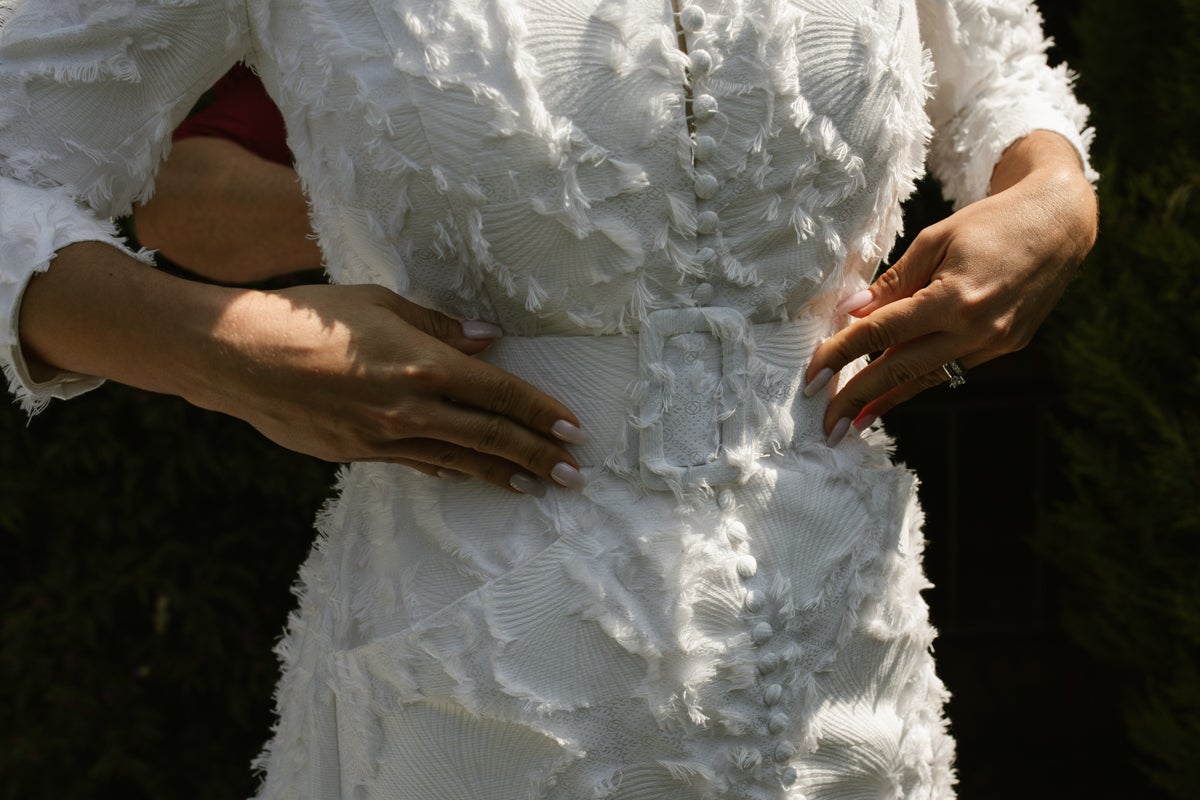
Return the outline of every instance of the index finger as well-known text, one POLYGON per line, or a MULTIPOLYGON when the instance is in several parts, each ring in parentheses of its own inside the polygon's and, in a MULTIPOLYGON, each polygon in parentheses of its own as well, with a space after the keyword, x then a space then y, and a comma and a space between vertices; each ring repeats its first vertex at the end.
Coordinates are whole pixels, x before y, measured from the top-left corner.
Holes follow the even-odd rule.
POLYGON ((945 329, 945 319, 939 308, 942 304, 935 287, 927 287, 914 296, 900 299, 876 309, 866 316, 853 322, 822 343, 815 352, 806 371, 806 395, 811 396, 824 387, 832 377, 849 363, 868 354, 882 352, 892 347, 945 329))
POLYGON ((569 443, 582 443, 587 438, 581 429, 580 421, 570 408, 558 399, 507 370, 477 358, 472 358, 447 382, 443 394, 447 399, 506 417, 530 429, 569 443))

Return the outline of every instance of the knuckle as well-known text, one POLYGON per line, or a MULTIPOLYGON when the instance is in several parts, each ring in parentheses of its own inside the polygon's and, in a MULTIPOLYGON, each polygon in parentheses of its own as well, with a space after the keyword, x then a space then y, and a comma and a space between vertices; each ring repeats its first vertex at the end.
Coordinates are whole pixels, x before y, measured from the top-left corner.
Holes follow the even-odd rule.
POLYGON ((859 322, 864 326, 859 330, 864 343, 869 352, 882 352, 892 345, 891 339, 884 325, 868 317, 859 322))
POLYGON ((890 378, 894 385, 899 386, 920 380, 924 376, 930 374, 925 370, 919 369, 916 365, 905 359, 898 359, 892 363, 890 373, 890 378))
POLYGON ((527 448, 524 454, 525 458, 524 464, 534 471, 540 474, 548 475, 553 468, 558 462, 566 460, 565 455, 558 452, 554 446, 548 443, 535 443, 527 448))
POLYGON ((502 378, 495 381, 488 389, 493 407, 505 414, 511 414, 519 408, 521 398, 521 394, 515 381, 506 378, 502 378))
POLYGON ((994 321, 991 327, 991 336, 986 348, 1000 352, 1012 352, 1025 348, 1032 340, 1034 331, 1019 325, 1013 314, 1005 314, 994 321))
POLYGON ((985 344, 992 347, 1003 346, 1011 342, 1013 337, 1012 324, 1011 320, 1006 317, 999 317, 990 320, 986 327, 986 333, 985 344))
POLYGON ((443 467, 465 472, 469 471, 466 467, 468 461, 466 451, 460 448, 454 447, 448 447, 441 450, 437 453, 436 460, 439 465, 443 467))
POLYGON ((430 414, 418 405, 405 403, 390 409, 384 413, 382 426, 384 433, 383 438, 389 440, 419 436, 432 427, 432 419, 430 414))
POLYGON ((1034 331, 1030 330, 1022 330, 1015 333, 1010 333, 1010 347, 1009 352, 1015 352, 1026 348, 1032 343, 1034 336, 1034 331))
POLYGON ((477 448, 485 452, 495 452, 500 451, 507 440, 505 421, 499 417, 491 416, 482 425, 477 436, 477 448))
POLYGON ((428 389, 433 389, 444 387, 449 380, 450 374, 445 365, 434 359, 424 358, 411 361, 403 367, 403 374, 406 381, 428 389))
POLYGON ((880 289, 880 294, 889 295, 901 294, 903 286, 903 281, 898 264, 892 266, 877 277, 873 284, 880 289))

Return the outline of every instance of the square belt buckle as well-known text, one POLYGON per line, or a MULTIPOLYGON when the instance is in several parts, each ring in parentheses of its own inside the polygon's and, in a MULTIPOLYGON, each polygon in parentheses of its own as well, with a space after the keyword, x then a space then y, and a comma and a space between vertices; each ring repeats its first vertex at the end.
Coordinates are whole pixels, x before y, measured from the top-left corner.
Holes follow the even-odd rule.
POLYGON ((653 311, 643 323, 639 337, 639 376, 647 390, 640 408, 639 442, 640 470, 644 485, 655 490, 715 486, 735 482, 742 469, 728 459, 729 451, 748 443, 747 410, 742 401, 747 390, 749 356, 753 345, 753 334, 746 318, 736 309, 717 307, 683 308, 653 311), (704 343, 717 345, 715 353, 704 354, 704 343), (687 416, 695 411, 701 418, 687 416))

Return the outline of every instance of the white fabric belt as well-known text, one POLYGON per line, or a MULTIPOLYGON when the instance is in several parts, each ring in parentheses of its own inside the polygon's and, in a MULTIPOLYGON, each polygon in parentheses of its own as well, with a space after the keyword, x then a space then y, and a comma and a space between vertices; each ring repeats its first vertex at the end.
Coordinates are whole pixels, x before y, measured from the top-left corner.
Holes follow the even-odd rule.
POLYGON ((640 469, 644 483, 652 489, 723 485, 737 480, 748 462, 802 442, 822 440, 821 421, 827 398, 824 392, 811 399, 802 397, 804 369, 828 324, 818 319, 751 324, 738 310, 716 307, 659 310, 650 314, 637 335, 589 336, 505 337, 496 341, 482 356, 485 360, 516 375, 567 404, 578 416, 590 442, 570 448, 584 467, 607 463, 640 469))

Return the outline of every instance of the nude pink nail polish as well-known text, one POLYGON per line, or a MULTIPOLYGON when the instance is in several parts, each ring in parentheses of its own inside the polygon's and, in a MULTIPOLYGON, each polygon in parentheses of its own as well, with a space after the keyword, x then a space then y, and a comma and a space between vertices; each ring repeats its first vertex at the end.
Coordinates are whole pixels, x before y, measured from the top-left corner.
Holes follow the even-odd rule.
POLYGON ((564 419, 559 419, 551 427, 551 431, 554 436, 561 440, 571 444, 582 444, 587 442, 589 438, 587 434, 574 424, 564 419))
POLYGON ((806 397, 812 397, 828 385, 834 374, 831 368, 826 367, 820 370, 814 378, 803 388, 803 395, 806 397))
POLYGON ((828 447, 832 448, 837 446, 847 434, 851 427, 852 421, 850 418, 844 417, 839 419, 826 439, 826 443, 828 447))
POLYGON ((558 483, 566 488, 575 489, 583 489, 586 485, 586 480, 580 471, 571 465, 565 462, 560 462, 554 466, 551 472, 551 477, 558 483))
POLYGON ((472 340, 480 340, 500 338, 504 335, 501 328, 495 324, 478 320, 466 320, 461 323, 463 335, 466 338, 472 340))
POLYGON ((516 473, 510 478, 509 485, 518 492, 536 497, 544 497, 546 493, 546 486, 539 480, 523 473, 516 473))
POLYGON ((842 300, 835 308, 836 314, 846 314, 857 310, 870 303, 873 299, 873 295, 870 289, 864 289, 842 300))

